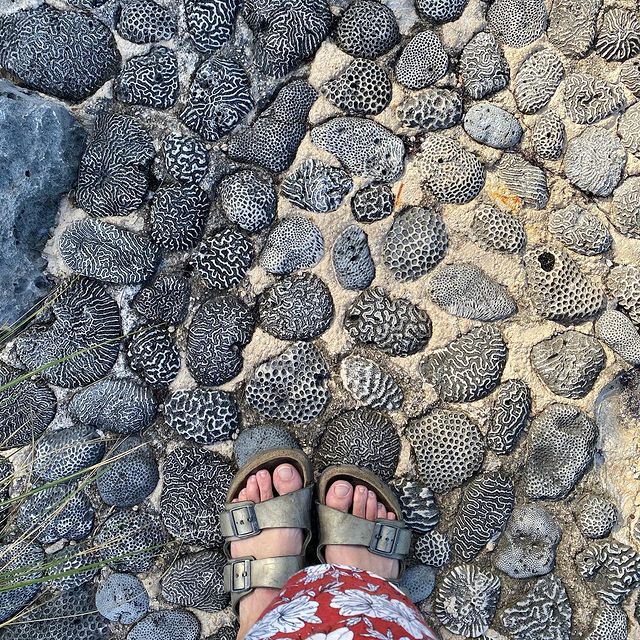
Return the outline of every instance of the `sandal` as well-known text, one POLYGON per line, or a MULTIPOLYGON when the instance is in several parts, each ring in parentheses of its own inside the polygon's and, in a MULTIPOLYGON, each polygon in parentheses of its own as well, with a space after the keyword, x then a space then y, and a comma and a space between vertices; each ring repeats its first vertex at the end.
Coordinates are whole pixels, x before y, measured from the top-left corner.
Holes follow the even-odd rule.
POLYGON ((258 453, 250 458, 236 474, 227 493, 227 503, 220 515, 221 532, 225 540, 224 551, 228 561, 224 568, 224 587, 231 595, 231 602, 237 614, 239 600, 258 587, 282 588, 290 577, 305 566, 305 550, 311 538, 311 512, 313 493, 313 468, 307 456, 300 450, 279 449, 258 453), (230 552, 231 542, 252 537, 269 528, 298 528, 307 531, 300 555, 260 559, 250 556, 232 558, 230 552), (258 503, 251 501, 232 502, 246 482, 249 476, 264 468, 271 472, 282 463, 289 463, 300 473, 303 483, 302 489, 258 503))
POLYGON ((321 474, 318 484, 318 503, 317 508, 319 528, 319 538, 317 553, 321 562, 325 563, 324 548, 328 545, 346 545, 367 547, 371 553, 400 561, 399 578, 404 570, 405 559, 409 552, 411 541, 411 532, 403 521, 400 504, 392 489, 369 470, 351 465, 338 465, 329 467, 321 474), (385 505, 386 510, 395 513, 397 520, 379 519, 372 521, 328 507, 326 503, 326 495, 329 487, 338 479, 343 479, 354 485, 359 484, 376 493, 378 501, 385 505))

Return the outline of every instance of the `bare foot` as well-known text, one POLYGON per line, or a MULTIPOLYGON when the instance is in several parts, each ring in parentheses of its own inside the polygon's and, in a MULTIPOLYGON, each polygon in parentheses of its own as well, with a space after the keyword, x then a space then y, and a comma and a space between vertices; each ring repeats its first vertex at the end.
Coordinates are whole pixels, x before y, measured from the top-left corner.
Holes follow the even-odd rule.
MULTIPOLYGON (((258 559, 301 554, 304 533, 301 529, 278 528, 264 530, 259 535, 231 543, 231 558, 252 556, 258 559)), ((266 470, 261 470, 247 479, 246 485, 232 502, 248 500, 258 503, 271 499, 276 495, 283 495, 302 488, 302 478, 296 469, 290 464, 281 464, 274 471, 273 476, 266 470)), ((239 620, 240 626, 237 638, 241 640, 268 606, 279 593, 279 589, 257 588, 250 594, 241 599, 239 607, 239 620)))
MULTIPOLYGON (((344 480, 338 480, 329 487, 326 497, 326 505, 334 509, 344 512, 349 512, 358 517, 373 521, 379 518, 395 520, 397 516, 392 512, 387 512, 385 506, 377 500, 377 495, 362 485, 353 486, 344 480)), ((325 555, 327 562, 334 564, 342 564, 370 571, 384 578, 391 579, 397 578, 399 571, 399 564, 397 560, 387 558, 371 553, 367 548, 359 546, 337 545, 328 545, 325 549, 325 555)))

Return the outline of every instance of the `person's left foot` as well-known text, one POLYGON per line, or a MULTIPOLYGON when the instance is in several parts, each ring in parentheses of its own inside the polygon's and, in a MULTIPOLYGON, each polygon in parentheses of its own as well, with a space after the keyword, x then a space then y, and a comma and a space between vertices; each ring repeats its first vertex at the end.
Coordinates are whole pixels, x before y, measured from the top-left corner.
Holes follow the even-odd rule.
MULTIPOLYGON (((294 555, 299 555, 302 551, 304 533, 301 529, 281 528, 265 530, 253 537, 231 543, 231 558, 252 556, 258 559, 294 555)), ((246 485, 231 502, 249 500, 255 503, 263 502, 279 495, 284 495, 302 488, 303 482, 299 472, 291 465, 286 463, 278 466, 274 471, 273 476, 266 470, 261 470, 247 479, 246 485)), ((279 589, 256 588, 252 593, 241 599, 239 607, 239 616, 240 628, 238 634, 238 640, 242 639, 279 592, 279 589)))

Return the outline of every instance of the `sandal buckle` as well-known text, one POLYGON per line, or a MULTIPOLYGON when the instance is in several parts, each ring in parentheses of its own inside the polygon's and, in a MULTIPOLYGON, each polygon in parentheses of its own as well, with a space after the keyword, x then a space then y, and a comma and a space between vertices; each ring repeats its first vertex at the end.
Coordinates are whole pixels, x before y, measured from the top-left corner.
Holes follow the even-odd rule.
POLYGON ((241 538, 249 537, 258 534, 260 531, 254 506, 253 504, 246 504, 232 507, 228 510, 229 516, 229 521, 234 537, 241 538))
POLYGON ((390 524, 387 522, 376 521, 369 546, 369 551, 378 555, 393 555, 396 551, 400 529, 397 525, 390 524))
POLYGON ((246 591, 251 588, 251 563, 254 557, 247 557, 241 559, 230 561, 224 568, 224 579, 226 592, 234 593, 238 593, 246 591))

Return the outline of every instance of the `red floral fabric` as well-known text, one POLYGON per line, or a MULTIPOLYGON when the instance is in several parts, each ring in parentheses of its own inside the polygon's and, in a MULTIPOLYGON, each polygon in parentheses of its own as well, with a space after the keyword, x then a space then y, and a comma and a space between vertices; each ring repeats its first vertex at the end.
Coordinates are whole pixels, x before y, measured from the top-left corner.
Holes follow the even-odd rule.
POLYGON ((292 576, 277 597, 248 633, 244 640, 437 640, 435 634, 426 624, 421 614, 409 599, 394 585, 373 573, 345 566, 323 564, 306 568, 292 576))

